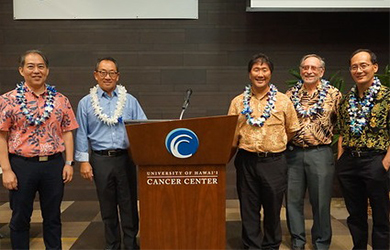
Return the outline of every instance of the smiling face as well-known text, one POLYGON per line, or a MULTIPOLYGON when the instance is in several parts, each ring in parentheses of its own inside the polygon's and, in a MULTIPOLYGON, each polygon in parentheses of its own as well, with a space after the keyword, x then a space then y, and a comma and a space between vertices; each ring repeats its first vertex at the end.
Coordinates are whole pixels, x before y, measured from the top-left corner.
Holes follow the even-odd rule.
POLYGON ((252 84, 252 87, 255 91, 259 93, 263 91, 269 87, 268 85, 271 79, 272 74, 269 65, 266 63, 262 63, 258 62, 254 64, 253 65, 249 73, 249 78, 252 84))
POLYGON ((366 52, 359 52, 352 57, 350 61, 350 72, 353 79, 358 86, 359 87, 365 87, 363 88, 370 86, 373 82, 373 81, 375 74, 378 70, 378 64, 373 64, 371 58, 370 54, 366 52))
POLYGON ((109 60, 102 60, 99 64, 99 65, 97 69, 94 73, 94 77, 96 81, 97 81, 100 88, 108 94, 111 95, 112 91, 114 91, 116 87, 116 85, 119 80, 119 72, 117 72, 117 68, 114 62, 109 60))
POLYGON ((41 55, 40 55, 36 53, 30 53, 25 56, 25 58, 24 63, 22 67, 19 67, 19 73, 23 76, 26 83, 33 91, 38 91, 44 88, 44 84, 45 84, 49 73, 49 69, 45 63, 45 62, 41 55))
POLYGON ((319 84, 324 74, 324 69, 319 59, 315 57, 309 57, 302 61, 302 62, 300 66, 300 74, 304 83, 304 84, 311 85, 315 85, 319 84))

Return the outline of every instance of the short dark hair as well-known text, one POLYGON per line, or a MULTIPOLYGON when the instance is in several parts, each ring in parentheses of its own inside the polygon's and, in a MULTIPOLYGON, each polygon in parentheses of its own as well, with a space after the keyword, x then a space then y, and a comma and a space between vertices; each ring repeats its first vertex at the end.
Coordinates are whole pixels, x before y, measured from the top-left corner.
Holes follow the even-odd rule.
POLYGON ((97 61, 95 68, 95 71, 97 71, 102 60, 103 61, 110 61, 114 63, 116 67, 117 72, 119 72, 119 69, 117 61, 112 57, 104 57, 102 58, 98 58, 97 61))
POLYGON ((363 52, 365 52, 369 54, 371 58, 371 63, 374 64, 378 64, 377 58, 376 54, 369 49, 359 49, 355 51, 351 54, 349 61, 349 66, 351 63, 352 56, 353 57, 357 54, 363 52))
POLYGON ((42 51, 35 49, 31 50, 28 50, 21 55, 20 54, 19 61, 19 67, 24 67, 25 63, 25 59, 27 55, 32 54, 37 54, 41 56, 44 61, 45 64, 48 69, 49 65, 49 62, 47 57, 42 51))
POLYGON ((273 72, 274 67, 272 62, 269 58, 269 57, 262 53, 258 53, 258 54, 253 55, 251 60, 249 61, 248 66, 248 72, 251 72, 253 65, 257 63, 263 64, 263 63, 267 64, 270 69, 271 73, 273 72))

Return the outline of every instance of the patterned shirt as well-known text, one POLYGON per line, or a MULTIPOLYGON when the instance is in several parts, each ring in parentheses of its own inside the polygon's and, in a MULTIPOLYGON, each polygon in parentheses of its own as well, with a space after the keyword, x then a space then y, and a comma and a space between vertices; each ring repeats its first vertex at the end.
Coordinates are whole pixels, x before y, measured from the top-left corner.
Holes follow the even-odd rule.
MULTIPOLYGON (((277 153, 285 150, 288 139, 288 134, 292 134, 299 129, 299 123, 293 104, 285 94, 277 92, 276 97, 275 107, 272 111, 270 117, 265 121, 264 126, 260 127, 253 126, 248 124, 245 115, 240 114, 244 107, 243 102, 244 94, 237 95, 232 101, 228 113, 230 115, 239 115, 234 145, 249 152, 268 152, 277 153)), ((263 112, 267 102, 267 95, 263 96, 259 101, 252 93, 252 97, 250 101, 250 108, 253 110, 252 117, 259 118, 263 112)))
MULTIPOLYGON (((340 101, 342 96, 339 90, 333 86, 329 86, 327 94, 323 103, 323 112, 318 112, 317 114, 307 117, 305 117, 297 113, 300 125, 300 130, 295 135, 292 140, 293 144, 300 147, 306 147, 327 144, 331 144, 333 136, 333 129, 337 119, 337 113, 340 101)), ((319 94, 322 89, 322 85, 320 83, 312 95, 310 95, 303 84, 302 88, 298 92, 298 97, 303 108, 307 110, 314 106, 317 102, 319 98, 319 94)), ((289 89, 285 94, 291 98, 292 94, 292 89, 289 89)))
MULTIPOLYGON (((51 155, 65 150, 65 145, 62 136, 62 132, 70 131, 78 127, 70 102, 65 96, 57 92, 54 98, 54 108, 49 118, 43 124, 36 126, 29 125, 25 116, 22 112, 16 98, 17 91, 13 90, 4 94, 3 97, 7 105, 3 108, 0 120, 0 131, 8 131, 8 147, 9 153, 20 155, 25 157, 44 156, 51 155)), ((47 94, 47 90, 38 96, 30 90, 25 83, 26 90, 25 95, 27 103, 27 107, 33 114, 34 118, 43 113, 44 109, 45 97, 47 94)))
POLYGON ((352 95, 356 95, 354 92, 350 91, 341 102, 340 109, 338 113, 338 125, 340 133, 343 137, 342 146, 361 149, 364 148, 379 150, 387 150, 390 145, 390 89, 382 85, 374 102, 375 103, 368 118, 368 123, 364 128, 361 136, 352 134, 349 124, 350 120, 348 109, 349 107, 349 97, 352 95))

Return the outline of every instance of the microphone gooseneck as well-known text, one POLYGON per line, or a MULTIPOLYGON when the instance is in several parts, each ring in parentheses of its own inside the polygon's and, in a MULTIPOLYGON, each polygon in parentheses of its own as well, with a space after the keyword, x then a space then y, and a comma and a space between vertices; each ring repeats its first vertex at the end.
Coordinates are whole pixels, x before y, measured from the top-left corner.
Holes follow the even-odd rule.
POLYGON ((182 111, 179 119, 181 120, 185 111, 187 108, 189 104, 190 98, 192 94, 192 89, 187 89, 186 94, 184 98, 184 102, 182 106, 182 111))

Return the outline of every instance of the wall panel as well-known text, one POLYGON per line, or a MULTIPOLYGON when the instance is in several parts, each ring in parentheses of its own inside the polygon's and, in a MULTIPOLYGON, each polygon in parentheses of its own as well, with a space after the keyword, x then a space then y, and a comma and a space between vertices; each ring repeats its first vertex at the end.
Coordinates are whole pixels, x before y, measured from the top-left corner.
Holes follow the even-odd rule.
MULTIPOLYGON (((191 103, 184 117, 194 117, 226 114, 231 99, 242 91, 248 80, 246 65, 251 55, 258 52, 262 52, 270 56, 276 65, 272 81, 282 91, 286 90, 285 81, 292 78, 287 70, 298 66, 300 58, 307 53, 317 53, 326 58, 327 68, 325 76, 340 70, 348 85, 347 89, 353 84, 348 71, 348 58, 355 49, 363 47, 370 48, 378 54, 380 73, 389 62, 389 12, 383 12, 330 12, 246 12, 246 1, 228 0, 199 0, 199 20, 32 20, 14 21, 11 1, 0 0, 0 93, 4 93, 14 87, 22 78, 18 75, 17 66, 18 55, 28 49, 39 48, 47 53, 51 64, 49 81, 70 98, 73 108, 77 108, 77 103, 95 83, 92 74, 96 58, 110 55, 118 60, 122 74, 121 81, 139 100, 149 118, 164 119, 178 118, 186 88, 193 88, 191 103)), ((67 188, 74 190, 81 189, 86 185, 84 181, 76 182, 67 188)), ((228 175, 235 173, 231 163, 228 167, 228 175)), ((67 194, 70 200, 77 192, 67 194)), ((234 183, 228 181, 230 191, 234 183)), ((236 194, 230 193, 228 198, 236 194)))

